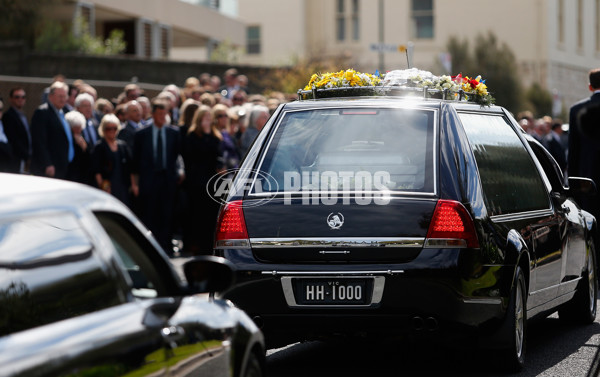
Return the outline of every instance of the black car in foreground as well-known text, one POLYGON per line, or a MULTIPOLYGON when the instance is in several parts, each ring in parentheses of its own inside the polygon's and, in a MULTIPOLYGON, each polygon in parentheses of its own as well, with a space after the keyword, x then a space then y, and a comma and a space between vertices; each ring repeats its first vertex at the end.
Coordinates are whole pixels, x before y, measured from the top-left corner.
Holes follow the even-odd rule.
POLYGON ((262 333, 247 315, 227 301, 215 299, 208 293, 227 289, 233 282, 234 274, 230 263, 214 256, 199 257, 186 262, 184 270, 188 283, 184 283, 150 233, 122 203, 100 190, 60 180, 5 174, 0 174, 0 376, 225 376, 258 377, 263 375, 265 346, 262 333))
POLYGON ((593 238, 597 221, 574 202, 572 194, 595 191, 593 181, 572 177, 567 182, 553 159, 539 143, 525 134, 505 108, 459 100, 458 95, 449 100, 435 98, 427 89, 395 88, 387 95, 346 97, 343 90, 324 99, 305 99, 280 106, 257 138, 232 183, 220 213, 215 253, 231 261, 237 268, 237 284, 225 295, 249 314, 262 329, 268 344, 274 345, 307 339, 319 339, 335 336, 414 334, 473 337, 492 349, 511 370, 523 367, 528 318, 558 311, 561 318, 591 324, 596 316, 597 279, 593 238))

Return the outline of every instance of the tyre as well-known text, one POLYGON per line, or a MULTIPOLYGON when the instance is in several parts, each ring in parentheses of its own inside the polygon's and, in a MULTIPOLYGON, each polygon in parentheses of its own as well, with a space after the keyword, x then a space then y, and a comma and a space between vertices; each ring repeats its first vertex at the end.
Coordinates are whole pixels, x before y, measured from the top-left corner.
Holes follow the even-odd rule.
POLYGON ((596 317, 597 307, 598 281, 596 271, 597 266, 596 261, 595 247, 593 241, 590 240, 589 251, 586 267, 573 299, 559 309, 559 316, 561 320, 583 324, 590 324, 594 322, 596 317))
POLYGON ((503 367, 512 372, 520 371, 524 365, 526 345, 527 313, 527 308, 526 304, 527 292, 524 275, 520 267, 517 267, 514 284, 509 303, 508 316, 508 325, 505 331, 510 331, 509 337, 510 341, 508 348, 504 349, 502 355, 501 359, 503 367))
POLYGON ((243 377, 263 377, 263 372, 260 361, 259 360, 253 352, 249 356, 244 373, 243 377))

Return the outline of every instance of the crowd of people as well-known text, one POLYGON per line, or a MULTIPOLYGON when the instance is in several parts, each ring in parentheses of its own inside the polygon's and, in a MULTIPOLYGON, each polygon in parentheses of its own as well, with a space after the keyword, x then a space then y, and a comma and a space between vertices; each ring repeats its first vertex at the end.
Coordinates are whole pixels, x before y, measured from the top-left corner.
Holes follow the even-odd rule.
POLYGON ((210 253, 213 246, 214 228, 219 206, 207 192, 206 185, 211 177, 238 167, 241 159, 271 114, 286 97, 278 92, 267 97, 248 93, 246 77, 231 67, 222 78, 206 73, 186 79, 183 87, 168 85, 154 98, 147 98, 137 84, 127 84, 115 99, 98 98, 96 89, 82 80, 76 80, 69 86, 60 76, 42 93, 40 105, 29 118, 24 112, 27 93, 23 87, 15 86, 8 94, 7 110, 0 102, 0 171, 21 174, 30 174, 69 180, 93 186, 108 192, 130 207, 153 233, 163 248, 170 254, 174 253, 173 235, 181 236, 184 252, 193 255, 210 253))
MULTIPOLYGON (((185 253, 194 254, 210 253, 213 245, 214 227, 219 206, 205 189, 212 176, 236 168, 269 117, 279 104, 287 100, 282 93, 274 93, 268 97, 248 94, 247 78, 231 67, 222 78, 206 73, 186 79, 183 87, 168 84, 155 98, 147 98, 137 84, 126 85, 116 99, 99 98, 95 88, 80 79, 68 86, 60 75, 42 94, 40 105, 30 118, 24 112, 26 93, 23 87, 15 86, 8 94, 7 109, 0 100, 0 172, 37 175, 69 180, 93 186, 112 194, 132 209, 149 228, 166 251, 172 255, 174 233, 181 236, 185 253)), ((536 120, 529 110, 516 115, 520 126, 546 147, 564 172, 572 176, 584 176, 600 182, 600 132, 595 130, 600 114, 600 69, 591 70, 589 88, 593 95, 572 107, 570 114, 570 133, 566 134, 561 120, 546 116, 536 120)), ((581 199, 583 207, 600 217, 600 201, 595 197, 581 199)))

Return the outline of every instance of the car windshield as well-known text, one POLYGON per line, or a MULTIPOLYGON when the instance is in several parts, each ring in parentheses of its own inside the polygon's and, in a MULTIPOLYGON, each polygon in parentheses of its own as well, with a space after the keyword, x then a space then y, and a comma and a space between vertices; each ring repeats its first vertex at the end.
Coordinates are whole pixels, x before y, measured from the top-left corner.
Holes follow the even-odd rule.
POLYGON ((289 112, 284 114, 270 143, 259 171, 269 174, 277 185, 254 184, 254 193, 279 191, 294 192, 310 191, 367 192, 371 191, 434 192, 434 111, 392 108, 331 108, 289 112))

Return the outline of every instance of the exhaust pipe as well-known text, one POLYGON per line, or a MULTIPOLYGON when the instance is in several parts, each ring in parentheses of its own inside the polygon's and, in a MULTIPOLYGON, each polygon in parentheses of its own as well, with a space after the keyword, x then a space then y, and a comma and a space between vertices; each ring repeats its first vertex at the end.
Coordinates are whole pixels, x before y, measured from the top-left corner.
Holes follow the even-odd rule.
POLYGON ((418 331, 423 330, 425 327, 425 322, 422 317, 416 316, 412 318, 412 324, 414 329, 418 331))
POLYGON ((425 326, 429 331, 433 331, 437 330, 438 326, 438 322, 436 318, 432 317, 429 317, 425 319, 425 326))

